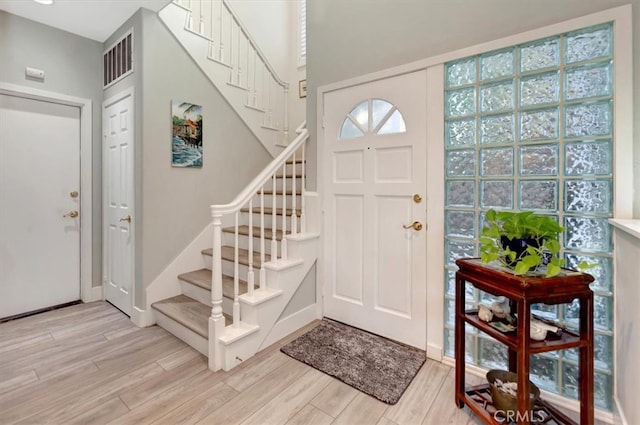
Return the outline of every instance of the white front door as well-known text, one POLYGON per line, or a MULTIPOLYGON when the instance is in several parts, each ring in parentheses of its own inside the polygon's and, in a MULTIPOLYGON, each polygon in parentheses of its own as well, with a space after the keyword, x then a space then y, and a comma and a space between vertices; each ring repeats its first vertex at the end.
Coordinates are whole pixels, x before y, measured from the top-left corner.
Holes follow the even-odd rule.
POLYGON ((80 111, 78 107, 0 94, 0 319, 80 299, 80 160, 80 111))
POLYGON ((324 191, 323 245, 324 271, 324 310, 325 316, 422 349, 426 349, 426 255, 427 229, 423 227, 426 220, 426 72, 422 71, 327 93, 324 99, 323 181, 324 191))
POLYGON ((133 92, 127 92, 105 101, 103 105, 103 176, 105 233, 104 238, 104 269, 105 299, 130 316, 133 304, 134 274, 134 233, 135 219, 134 215, 133 144, 134 139, 133 122, 133 92))

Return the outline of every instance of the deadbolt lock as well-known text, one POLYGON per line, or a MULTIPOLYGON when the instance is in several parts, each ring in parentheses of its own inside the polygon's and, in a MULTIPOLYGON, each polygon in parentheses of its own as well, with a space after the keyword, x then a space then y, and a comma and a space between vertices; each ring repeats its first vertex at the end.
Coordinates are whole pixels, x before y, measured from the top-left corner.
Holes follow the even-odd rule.
POLYGON ((125 222, 131 223, 132 219, 131 215, 128 215, 123 217, 118 221, 122 222, 127 221, 125 222))
POLYGON ((414 194, 413 197, 413 201, 416 203, 421 203, 422 201, 422 197, 418 194, 414 194))
POLYGON ((73 191, 71 192, 70 193, 70 197, 73 198, 77 198, 79 195, 78 191, 73 191))
POLYGON ((73 218, 78 217, 79 214, 78 211, 73 210, 63 215, 63 218, 69 217, 73 218))

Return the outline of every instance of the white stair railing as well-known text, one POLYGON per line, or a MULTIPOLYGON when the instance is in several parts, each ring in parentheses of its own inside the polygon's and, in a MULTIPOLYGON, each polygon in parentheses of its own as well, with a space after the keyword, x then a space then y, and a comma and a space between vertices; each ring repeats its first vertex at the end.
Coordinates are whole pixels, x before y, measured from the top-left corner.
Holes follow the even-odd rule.
POLYGON ((289 130, 288 115, 288 84, 279 77, 246 28, 226 0, 174 0, 174 3, 190 12, 184 28, 209 40, 210 45, 208 58, 230 69, 227 84, 247 91, 245 106, 263 112, 262 128, 282 132, 283 142, 287 143, 289 130))
POLYGON ((222 306, 222 256, 222 225, 225 216, 233 214, 234 223, 233 234, 234 247, 233 252, 234 291, 233 298, 233 326, 238 327, 241 323, 239 300, 239 282, 244 279, 247 283, 249 296, 254 293, 254 259, 255 251, 253 241, 255 235, 253 227, 253 214, 259 214, 259 230, 260 234, 259 253, 260 260, 259 285, 260 290, 265 290, 268 286, 264 266, 267 261, 265 234, 269 228, 267 224, 267 203, 270 203, 271 227, 271 240, 269 261, 287 260, 286 235, 295 235, 304 230, 304 203, 305 188, 304 184, 305 146, 308 139, 308 131, 303 123, 296 131, 298 135, 281 154, 268 165, 231 203, 211 206, 213 233, 212 292, 212 313, 211 318, 214 322, 223 320, 222 306), (240 234, 239 217, 243 213, 249 214, 248 247, 248 266, 241 276, 239 238, 240 234), (281 228, 277 227, 278 201, 281 202, 282 223, 281 228), (288 192, 286 182, 288 175, 292 180, 292 190, 288 192), (287 225, 287 215, 291 211, 291 224, 287 225), (301 197, 301 208, 297 208, 297 197, 301 197), (282 185, 278 189, 277 178, 282 178, 282 185), (296 168, 301 163, 302 172, 298 173, 296 168), (296 182, 296 177, 302 181, 299 186, 296 182), (301 217, 300 227, 297 215, 301 217), (253 208, 257 201, 259 207, 253 208), (278 257, 278 238, 280 247, 278 257), (288 200, 287 192, 292 198, 288 200))

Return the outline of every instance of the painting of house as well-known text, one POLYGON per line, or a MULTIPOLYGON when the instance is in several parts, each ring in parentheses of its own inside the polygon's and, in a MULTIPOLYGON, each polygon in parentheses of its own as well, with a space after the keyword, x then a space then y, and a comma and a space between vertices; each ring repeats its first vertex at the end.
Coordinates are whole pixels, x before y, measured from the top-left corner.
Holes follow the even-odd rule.
POLYGON ((177 167, 202 167, 203 159, 203 124, 202 107, 186 102, 180 102, 175 100, 171 102, 172 120, 172 166, 177 167))

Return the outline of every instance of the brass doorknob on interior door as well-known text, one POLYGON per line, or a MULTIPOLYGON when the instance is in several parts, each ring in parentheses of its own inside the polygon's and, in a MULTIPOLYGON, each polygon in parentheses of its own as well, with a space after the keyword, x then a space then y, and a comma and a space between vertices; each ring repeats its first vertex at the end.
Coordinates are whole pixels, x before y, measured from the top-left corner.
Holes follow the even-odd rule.
POLYGON ((78 217, 79 214, 78 211, 73 210, 63 215, 63 218, 69 217, 73 218, 78 217))
POLYGON ((125 221, 129 223, 131 223, 132 219, 133 218, 129 215, 126 216, 119 219, 121 220, 118 220, 122 222, 125 221))
POLYGON ((403 225, 404 230, 405 229, 409 229, 412 228, 417 231, 418 231, 422 230, 423 226, 419 221, 415 221, 412 223, 407 225, 403 225))

